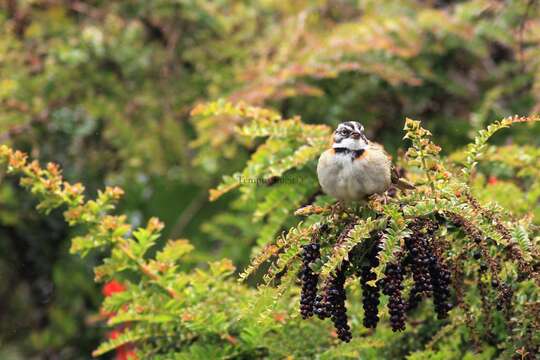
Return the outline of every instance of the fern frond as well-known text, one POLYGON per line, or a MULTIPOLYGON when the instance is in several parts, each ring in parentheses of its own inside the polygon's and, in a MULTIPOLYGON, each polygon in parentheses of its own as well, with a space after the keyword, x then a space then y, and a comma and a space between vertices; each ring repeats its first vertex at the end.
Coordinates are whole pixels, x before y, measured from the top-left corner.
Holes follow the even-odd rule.
POLYGON ((540 121, 540 116, 528 117, 521 117, 517 116, 508 117, 487 126, 487 128, 479 130, 472 143, 468 145, 466 155, 466 160, 462 170, 467 181, 470 181, 471 174, 478 162, 478 161, 485 151, 487 147, 488 140, 497 132, 502 129, 507 128, 516 123, 540 121))
POLYGON ((124 345, 128 344, 132 344, 154 337, 150 329, 145 329, 137 327, 136 329, 127 328, 115 338, 107 341, 101 344, 96 350, 92 352, 92 356, 95 357, 103 355, 124 345))
POLYGON ((349 231, 345 235, 343 241, 337 242, 333 247, 330 255, 328 259, 321 268, 320 274, 323 279, 328 277, 330 275, 340 266, 343 261, 348 261, 350 251, 357 245, 361 243, 366 239, 370 238, 372 232, 383 227, 385 223, 384 219, 382 220, 375 220, 371 218, 364 219, 361 220, 349 231))
POLYGON ((210 190, 210 200, 214 201, 226 193, 241 186, 253 188, 258 185, 262 185, 266 184, 271 176, 266 169, 271 166, 275 166, 283 158, 289 155, 294 151, 291 148, 291 142, 287 139, 271 138, 259 147, 253 154, 242 172, 238 172, 230 176, 224 176, 222 181, 218 187, 210 190))
POLYGON ((531 254, 532 244, 529 238, 528 231, 522 225, 518 225, 513 228, 511 232, 512 236, 512 240, 518 245, 521 251, 521 255, 523 256, 523 260, 528 262, 532 260, 533 258, 531 254))
POLYGON ((263 282, 267 285, 271 284, 277 276, 282 276, 286 272, 290 271, 289 267, 294 265, 294 260, 296 260, 301 249, 300 244, 294 243, 285 248, 283 252, 279 254, 277 261, 271 265, 267 272, 263 277, 263 282))
POLYGON ((250 190, 245 190, 246 194, 253 194, 253 184, 262 184, 274 177, 280 177, 289 170, 301 168, 314 159, 326 148, 331 129, 324 125, 303 124, 297 116, 291 119, 284 119, 276 113, 270 110, 246 105, 242 103, 234 104, 222 100, 215 102, 198 105, 192 112, 193 116, 203 117, 235 116, 242 119, 242 126, 238 126, 235 131, 238 135, 250 138, 267 137, 266 141, 253 154, 242 172, 236 173, 231 176, 225 176, 219 186, 215 189, 210 190, 210 200, 215 200, 227 192, 244 185, 250 190))
POLYGON ((407 228, 407 224, 404 218, 397 211, 393 211, 392 214, 388 220, 388 225, 383 236, 381 237, 380 250, 377 257, 379 261, 379 263, 373 270, 377 277, 375 280, 371 281, 371 283, 375 283, 377 279, 380 279, 387 265, 395 262, 400 248, 403 246, 405 238, 411 234, 410 230, 407 228))
POLYGON ((173 322, 175 321, 176 315, 172 314, 161 313, 155 310, 148 314, 138 314, 134 312, 120 312, 114 315, 108 320, 107 325, 111 326, 130 323, 134 322, 138 322, 152 324, 157 324, 173 322))
POLYGON ((248 105, 242 102, 235 104, 222 99, 216 101, 199 104, 192 109, 191 116, 200 117, 202 118, 214 116, 237 116, 248 119, 258 119, 271 122, 281 120, 281 116, 276 112, 268 109, 248 105))
POLYGON ((257 205, 253 217, 256 222, 268 215, 274 212, 284 211, 288 214, 292 213, 294 209, 298 208, 307 196, 315 191, 319 186, 317 181, 312 173, 305 171, 295 171, 286 176, 288 177, 281 180, 277 180, 278 182, 270 187, 268 191, 261 191, 262 200, 257 205), (300 186, 293 186, 295 185, 302 185, 300 186))
POLYGON ((280 248, 274 244, 267 244, 263 249, 259 251, 257 255, 252 259, 249 265, 245 268, 243 272, 239 274, 238 282, 243 282, 264 263, 277 254, 280 248))
POLYGON ((268 167, 267 169, 270 176, 275 176, 280 177, 287 171, 293 168, 301 168, 309 162, 313 160, 319 156, 325 148, 324 143, 323 146, 302 145, 294 151, 294 153, 285 157, 280 161, 274 165, 268 167))

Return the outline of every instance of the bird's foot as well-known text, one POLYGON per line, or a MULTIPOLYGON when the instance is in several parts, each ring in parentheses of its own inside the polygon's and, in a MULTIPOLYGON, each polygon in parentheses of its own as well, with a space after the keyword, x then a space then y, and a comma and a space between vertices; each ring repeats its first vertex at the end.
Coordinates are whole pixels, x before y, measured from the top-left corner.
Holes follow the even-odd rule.
POLYGON ((361 212, 364 204, 360 203, 347 203, 343 201, 339 200, 331 206, 330 216, 336 218, 342 217, 349 218, 353 218, 358 216, 361 212))
POLYGON ((369 202, 373 205, 387 205, 390 199, 390 196, 386 193, 382 193, 384 194, 374 194, 370 196, 369 197, 369 202))
POLYGON ((336 203, 331 206, 331 217, 334 217, 339 216, 339 215, 344 213, 349 214, 348 208, 344 202, 340 200, 339 199, 336 203))
POLYGON ((330 211, 331 217, 335 217, 335 215, 340 213, 342 210, 342 202, 338 200, 337 202, 332 205, 331 206, 331 213, 330 211))

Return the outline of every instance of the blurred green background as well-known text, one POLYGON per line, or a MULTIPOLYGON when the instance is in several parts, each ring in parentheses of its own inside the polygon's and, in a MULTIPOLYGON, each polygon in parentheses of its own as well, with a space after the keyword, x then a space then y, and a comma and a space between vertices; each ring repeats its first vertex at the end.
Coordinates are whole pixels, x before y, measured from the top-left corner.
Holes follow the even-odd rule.
MULTIPOLYGON (((421 119, 447 153, 468 143, 475 131, 492 121, 512 114, 529 115, 540 110, 540 12, 536 1, 431 1, 261 0, 144 0, 111 1, 7 0, 0 6, 0 140, 44 162, 59 162, 68 181, 82 181, 92 194, 105 185, 119 185, 127 191, 120 208, 135 226, 144 223, 149 216, 158 216, 166 223, 165 238, 188 238, 197 247, 196 258, 202 261, 230 257, 240 269, 248 262, 252 247, 278 234, 282 228, 264 220, 253 224, 246 204, 236 203, 234 194, 211 204, 208 200, 208 189, 218 184, 222 175, 241 169, 256 145, 234 135, 235 118, 215 118, 201 122, 190 119, 189 112, 197 103, 221 98, 274 108, 288 118, 299 114, 305 122, 335 125, 344 120, 362 121, 369 135, 396 155, 401 145, 403 118, 421 119)), ((92 282, 92 268, 98 258, 79 259, 68 254, 69 240, 73 233, 63 221, 60 211, 46 218, 34 210, 35 201, 2 173, 0 189, 0 359, 85 359, 106 334, 99 316, 101 289, 92 282)), ((513 141, 539 145, 539 136, 524 128, 511 131, 513 141)))

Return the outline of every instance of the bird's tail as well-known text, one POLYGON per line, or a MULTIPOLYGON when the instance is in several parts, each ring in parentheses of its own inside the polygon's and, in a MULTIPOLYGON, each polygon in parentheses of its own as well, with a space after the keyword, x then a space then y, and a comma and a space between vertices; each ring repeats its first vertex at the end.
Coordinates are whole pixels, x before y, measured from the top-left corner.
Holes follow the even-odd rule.
POLYGON ((415 188, 415 186, 411 183, 406 180, 406 179, 402 178, 395 167, 392 167, 391 174, 391 182, 398 188, 402 190, 411 190, 415 188))
POLYGON ((394 183, 394 185, 398 188, 402 190, 410 190, 415 189, 415 186, 413 184, 402 178, 398 178, 394 183))

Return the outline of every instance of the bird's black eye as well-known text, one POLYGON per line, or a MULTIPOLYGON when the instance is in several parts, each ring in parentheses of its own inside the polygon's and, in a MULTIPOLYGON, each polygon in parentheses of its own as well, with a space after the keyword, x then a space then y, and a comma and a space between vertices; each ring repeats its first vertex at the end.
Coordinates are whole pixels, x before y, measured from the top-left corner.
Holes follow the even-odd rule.
POLYGON ((341 132, 343 136, 348 136, 350 135, 350 131, 346 129, 343 129, 341 132))

